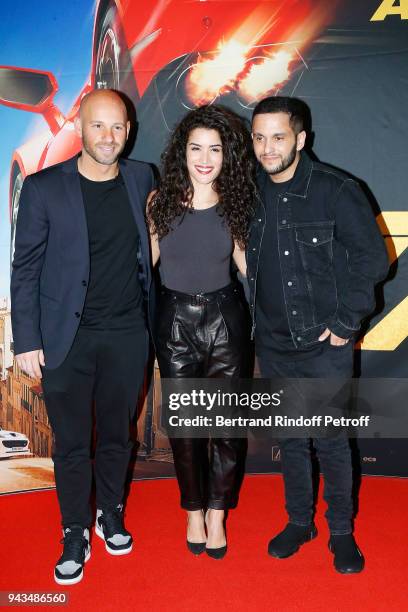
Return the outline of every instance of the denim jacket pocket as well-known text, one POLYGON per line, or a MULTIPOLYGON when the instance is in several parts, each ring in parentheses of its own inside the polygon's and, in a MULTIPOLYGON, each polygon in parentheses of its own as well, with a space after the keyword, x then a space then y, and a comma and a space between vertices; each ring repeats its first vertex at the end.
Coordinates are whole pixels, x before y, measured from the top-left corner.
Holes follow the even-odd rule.
POLYGON ((319 274, 331 268, 333 257, 333 232, 334 228, 331 224, 330 226, 315 226, 299 227, 295 228, 295 236, 301 259, 304 269, 310 272, 319 274))

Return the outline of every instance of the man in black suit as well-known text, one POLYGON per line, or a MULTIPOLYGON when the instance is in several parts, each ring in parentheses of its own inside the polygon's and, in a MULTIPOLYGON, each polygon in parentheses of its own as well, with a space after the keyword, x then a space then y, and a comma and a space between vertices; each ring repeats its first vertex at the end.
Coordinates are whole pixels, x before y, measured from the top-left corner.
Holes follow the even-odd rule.
POLYGON ((96 533, 104 540, 107 551, 114 555, 128 554, 132 548, 132 537, 123 525, 123 499, 125 479, 132 447, 129 431, 143 377, 148 348, 147 319, 151 278, 148 239, 144 218, 145 201, 153 186, 153 174, 148 164, 120 159, 130 128, 125 106, 118 94, 109 90, 97 90, 83 97, 75 127, 82 140, 82 151, 80 155, 27 177, 23 185, 17 227, 11 286, 14 347, 18 366, 31 376, 41 378, 47 410, 55 438, 53 457, 58 498, 62 516, 64 551, 55 568, 54 576, 57 584, 74 584, 82 579, 84 562, 90 557, 89 532, 92 521, 90 498, 92 479, 91 443, 93 422, 92 406, 94 401, 97 438, 94 469, 96 486, 96 533))

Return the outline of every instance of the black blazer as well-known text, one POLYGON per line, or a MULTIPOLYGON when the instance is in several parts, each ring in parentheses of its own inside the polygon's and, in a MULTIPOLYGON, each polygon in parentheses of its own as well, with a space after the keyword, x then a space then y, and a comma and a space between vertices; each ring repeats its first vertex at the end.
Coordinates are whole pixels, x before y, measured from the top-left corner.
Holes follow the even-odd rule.
MULTIPOLYGON (((78 328, 85 301, 90 270, 89 244, 86 218, 77 166, 77 156, 27 177, 22 188, 16 231, 15 249, 11 281, 11 307, 14 349, 15 354, 43 348, 47 368, 56 368, 62 363, 71 347, 78 328)), ((147 163, 120 159, 120 170, 127 188, 130 202, 140 236, 139 263, 141 285, 148 304, 152 282, 150 262, 150 248, 144 213, 147 196, 153 187, 153 172, 147 163)))

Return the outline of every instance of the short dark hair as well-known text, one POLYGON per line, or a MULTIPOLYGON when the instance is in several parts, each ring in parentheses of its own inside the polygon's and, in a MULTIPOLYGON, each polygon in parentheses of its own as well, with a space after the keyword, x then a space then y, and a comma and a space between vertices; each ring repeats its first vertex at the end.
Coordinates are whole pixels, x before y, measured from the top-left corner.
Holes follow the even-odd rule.
POLYGON ((256 115, 261 114, 282 112, 288 114, 291 127, 296 135, 305 129, 305 125, 308 114, 308 108, 304 102, 296 98, 280 96, 272 96, 263 99, 255 106, 252 117, 252 122, 256 115))

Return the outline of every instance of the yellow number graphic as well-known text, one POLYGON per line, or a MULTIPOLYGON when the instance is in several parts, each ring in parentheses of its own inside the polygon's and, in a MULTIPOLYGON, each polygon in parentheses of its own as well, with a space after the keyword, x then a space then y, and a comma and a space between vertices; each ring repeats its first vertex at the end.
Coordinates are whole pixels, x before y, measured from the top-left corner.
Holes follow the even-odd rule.
MULTIPOLYGON (((396 349, 405 339, 408 335, 408 295, 399 304, 371 329, 367 333, 358 344, 357 347, 363 350, 374 350, 391 351, 396 349)), ((385 240, 391 265, 405 250, 408 246, 408 212, 404 211, 389 211, 381 214, 376 218, 385 240)))

